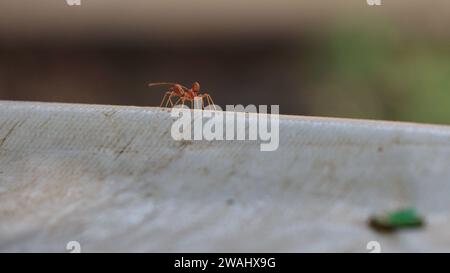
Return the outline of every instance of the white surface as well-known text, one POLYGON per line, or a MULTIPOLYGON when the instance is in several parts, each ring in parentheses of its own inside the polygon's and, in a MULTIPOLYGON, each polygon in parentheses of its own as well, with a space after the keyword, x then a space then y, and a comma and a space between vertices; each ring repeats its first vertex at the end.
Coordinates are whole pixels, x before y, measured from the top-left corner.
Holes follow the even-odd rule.
POLYGON ((169 112, 153 108, 14 102, 2 101, 0 105, 0 251, 64 251, 68 241, 80 241, 82 251, 344 251, 367 252, 366 243, 378 239, 384 251, 450 251, 449 211, 450 201, 450 127, 366 121, 285 116, 280 120, 280 146, 277 152, 259 152, 259 142, 175 142, 170 135, 171 118, 169 112), (377 234, 368 228, 366 222, 371 213, 401 206, 415 206, 426 216, 426 229, 400 232, 392 235, 377 234))

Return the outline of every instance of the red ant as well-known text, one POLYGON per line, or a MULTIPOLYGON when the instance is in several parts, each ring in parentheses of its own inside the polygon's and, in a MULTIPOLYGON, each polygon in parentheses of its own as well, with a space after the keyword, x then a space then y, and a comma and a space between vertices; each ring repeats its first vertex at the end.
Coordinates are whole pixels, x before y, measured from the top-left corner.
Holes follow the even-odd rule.
POLYGON ((215 110, 214 103, 210 95, 207 93, 200 94, 200 84, 195 81, 190 89, 180 84, 176 83, 164 82, 159 83, 150 83, 149 87, 157 86, 161 86, 165 85, 170 87, 168 91, 165 94, 161 102, 160 107, 172 107, 179 104, 184 105, 185 101, 189 101, 192 107, 194 106, 194 102, 197 98, 201 99, 201 104, 203 110, 205 107, 203 99, 206 99, 207 104, 206 106, 212 105, 215 110), (178 98, 174 104, 172 98, 178 98))

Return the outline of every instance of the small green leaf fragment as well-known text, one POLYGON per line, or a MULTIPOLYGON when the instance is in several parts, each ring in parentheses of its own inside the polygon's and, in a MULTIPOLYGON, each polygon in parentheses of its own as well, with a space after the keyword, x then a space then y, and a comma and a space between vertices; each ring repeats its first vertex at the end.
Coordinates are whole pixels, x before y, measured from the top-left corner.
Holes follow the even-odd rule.
POLYGON ((424 225, 424 221, 422 217, 418 214, 414 208, 405 208, 407 209, 402 209, 394 211, 379 215, 372 216, 369 221, 369 225, 373 228, 379 231, 394 231, 398 229, 407 228, 413 228, 420 227, 424 225))

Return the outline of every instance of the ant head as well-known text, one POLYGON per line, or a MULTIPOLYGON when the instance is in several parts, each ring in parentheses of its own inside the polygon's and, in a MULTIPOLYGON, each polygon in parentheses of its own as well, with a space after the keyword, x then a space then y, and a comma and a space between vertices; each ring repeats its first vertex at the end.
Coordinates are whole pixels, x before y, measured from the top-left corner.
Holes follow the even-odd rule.
POLYGON ((198 82, 194 82, 192 86, 192 90, 194 93, 198 93, 200 90, 200 84, 198 82))

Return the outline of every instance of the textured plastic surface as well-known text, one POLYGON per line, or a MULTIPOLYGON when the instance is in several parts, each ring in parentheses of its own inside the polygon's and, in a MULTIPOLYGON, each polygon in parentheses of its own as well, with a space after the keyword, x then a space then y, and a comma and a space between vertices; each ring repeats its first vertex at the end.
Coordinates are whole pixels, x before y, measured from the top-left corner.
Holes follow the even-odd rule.
POLYGON ((282 116, 280 122, 280 148, 274 152, 259 152, 259 142, 243 141, 174 141, 170 135, 171 119, 169 111, 152 108, 16 102, 0 103, 0 251, 66 251, 67 241, 80 241, 82 251, 344 251, 367 252, 366 245, 371 240, 379 241, 383 251, 450 251, 449 211, 450 203, 450 127, 384 122, 304 117, 282 116), (367 220, 372 213, 404 206, 414 206, 425 216, 427 225, 424 229, 401 232, 388 236, 376 233, 368 227, 367 220))

